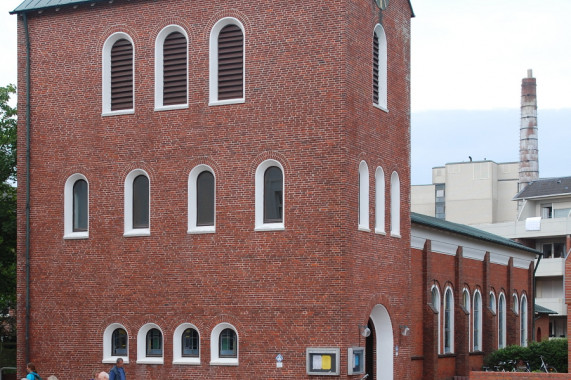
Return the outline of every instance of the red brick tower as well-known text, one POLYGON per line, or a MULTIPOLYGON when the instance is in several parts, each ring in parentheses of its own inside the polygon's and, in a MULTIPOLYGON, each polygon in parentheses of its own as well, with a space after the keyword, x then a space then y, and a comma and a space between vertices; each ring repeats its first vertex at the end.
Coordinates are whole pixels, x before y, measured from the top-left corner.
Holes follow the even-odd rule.
POLYGON ((82 2, 25 2, 15 10, 19 18, 19 231, 18 292, 19 376, 23 375, 26 361, 35 362, 43 378, 53 374, 62 379, 90 378, 94 370, 108 370, 117 357, 125 358, 127 379, 300 379, 337 371, 341 378, 360 378, 368 371, 371 379, 409 378, 410 338, 400 333, 409 323, 410 281, 410 19, 413 13, 408 0, 394 0, 382 11, 374 0, 277 2, 248 1, 210 2, 118 0, 82 2), (368 366, 350 376, 348 348, 368 346, 368 366), (179 89, 166 79, 173 72, 183 84, 179 89), (360 334, 368 324, 373 333, 367 339, 360 334), (230 56, 231 68, 216 64, 230 56), (199 182, 202 173, 207 171, 211 182, 199 182), (212 206, 201 196, 213 193, 212 206), (268 215, 266 201, 277 208, 268 215), (235 45, 224 48, 225 37, 235 45), (168 49, 179 58, 166 58, 168 49), (29 223, 25 220, 29 195, 29 223))

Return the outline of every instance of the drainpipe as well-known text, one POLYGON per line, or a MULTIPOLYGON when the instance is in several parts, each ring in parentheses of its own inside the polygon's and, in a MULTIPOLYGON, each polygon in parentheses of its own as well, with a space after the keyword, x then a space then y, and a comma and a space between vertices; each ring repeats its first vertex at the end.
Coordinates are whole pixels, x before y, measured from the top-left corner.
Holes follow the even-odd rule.
POLYGON ((26 304, 25 327, 25 363, 30 362, 30 343, 29 339, 30 323, 30 309, 31 305, 30 300, 30 144, 31 116, 30 93, 30 42, 27 15, 24 11, 23 16, 23 22, 25 34, 26 52, 26 236, 25 245, 26 261, 25 265, 26 269, 26 304))

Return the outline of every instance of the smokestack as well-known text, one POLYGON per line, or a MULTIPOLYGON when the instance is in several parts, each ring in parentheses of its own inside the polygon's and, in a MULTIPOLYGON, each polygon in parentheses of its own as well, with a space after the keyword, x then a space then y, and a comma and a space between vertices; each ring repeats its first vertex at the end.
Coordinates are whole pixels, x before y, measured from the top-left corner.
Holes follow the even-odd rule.
POLYGON ((538 138, 537 113, 536 79, 533 76, 531 68, 527 72, 527 78, 522 79, 521 108, 520 145, 519 182, 519 191, 523 190, 530 182, 539 179, 538 152, 538 138))

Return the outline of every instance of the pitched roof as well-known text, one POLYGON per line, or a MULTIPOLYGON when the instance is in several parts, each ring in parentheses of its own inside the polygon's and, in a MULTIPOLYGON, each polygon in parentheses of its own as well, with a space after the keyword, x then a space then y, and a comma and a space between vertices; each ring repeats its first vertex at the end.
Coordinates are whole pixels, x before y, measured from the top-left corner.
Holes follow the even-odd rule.
POLYGON ((544 307, 536 303, 535 302, 534 309, 535 313, 542 314, 558 314, 558 313, 550 309, 544 307))
POLYGON ((433 228, 442 230, 493 243, 529 252, 538 255, 543 255, 540 251, 525 246, 509 239, 466 225, 455 223, 421 214, 411 212, 411 222, 433 228))
POLYGON ((106 0, 25 0, 17 7, 10 14, 32 11, 59 7, 69 5, 74 5, 84 3, 91 3, 102 2, 106 0))
POLYGON ((549 197, 563 195, 571 195, 571 177, 557 177, 553 178, 539 179, 532 182, 521 191, 513 197, 514 201, 515 200, 544 197, 549 197))

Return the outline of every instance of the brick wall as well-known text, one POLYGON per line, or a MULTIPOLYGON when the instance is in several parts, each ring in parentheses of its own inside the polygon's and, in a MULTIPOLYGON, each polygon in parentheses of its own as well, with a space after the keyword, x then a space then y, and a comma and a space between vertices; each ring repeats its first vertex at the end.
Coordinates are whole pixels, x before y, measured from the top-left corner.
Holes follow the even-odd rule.
MULTIPOLYGON (((187 378, 238 379, 305 378, 305 348, 310 347, 340 347, 342 377, 346 376, 348 346, 363 344, 357 326, 366 323, 375 305, 383 304, 390 313, 394 338, 400 340, 399 325, 410 324, 409 195, 410 100, 409 77, 410 4, 406 0, 393 1, 381 17, 389 43, 389 114, 371 106, 371 57, 373 28, 379 20, 379 11, 371 1, 328 2, 309 1, 284 3, 243 1, 190 3, 176 0, 151 2, 117 0, 113 4, 101 3, 30 14, 31 58, 31 135, 30 356, 44 378, 51 374, 64 379, 72 367, 77 378, 89 378, 94 370, 108 370, 111 364, 102 364, 102 338, 105 328, 114 322, 124 325, 129 335, 128 378, 143 379, 187 378), (208 107, 208 37, 214 22, 224 17, 235 17, 245 25, 246 83, 244 104, 208 107), (170 24, 180 25, 189 35, 189 108, 154 112, 154 41, 160 30, 170 24), (101 117, 101 50, 106 37, 119 30, 130 35, 135 43, 135 114, 101 117), (389 178, 397 170, 401 185, 401 237, 357 231, 358 165, 362 159, 368 163, 371 175, 371 221, 374 221, 374 169, 379 165, 386 173, 385 199, 387 211, 390 203, 389 178), (254 232, 254 171, 267 158, 277 159, 285 168, 285 231, 254 232), (216 179, 216 234, 187 235, 187 183, 190 170, 200 163, 212 166, 216 179), (123 186, 126 175, 135 168, 149 173, 151 193, 150 237, 123 237, 123 186), (89 184, 89 239, 63 240, 63 190, 66 179, 75 172, 85 175, 89 184), (210 366, 210 332, 221 321, 235 325, 239 338, 239 366, 210 366), (173 331, 184 322, 195 324, 200 332, 201 363, 195 366, 172 365, 173 331), (136 364, 137 331, 147 323, 156 323, 163 331, 164 365, 136 364), (274 357, 280 352, 284 357, 283 368, 277 370, 274 357)), ((18 308, 19 342, 25 342, 25 142, 25 52, 23 24, 19 22, 19 151, 18 308)), ((409 378, 410 337, 402 337, 400 354, 394 361, 397 378, 409 378)), ((19 345, 18 361, 21 376, 27 359, 24 343, 19 345)))

